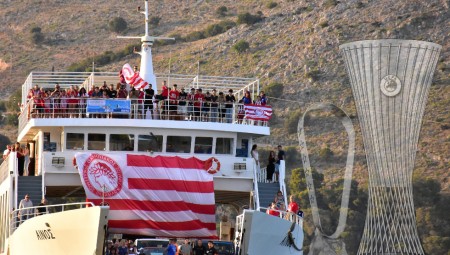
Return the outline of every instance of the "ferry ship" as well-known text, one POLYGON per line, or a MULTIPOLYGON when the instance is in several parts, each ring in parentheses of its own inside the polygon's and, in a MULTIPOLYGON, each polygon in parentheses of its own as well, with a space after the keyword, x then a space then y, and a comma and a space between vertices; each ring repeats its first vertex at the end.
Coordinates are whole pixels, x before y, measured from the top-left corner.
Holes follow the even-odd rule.
MULTIPOLYGON (((151 236, 192 237, 204 237, 208 235, 197 232, 188 236, 189 231, 179 232, 167 230, 152 231, 148 226, 127 228, 127 224, 116 224, 115 216, 121 218, 123 212, 114 208, 119 203, 111 199, 116 195, 111 187, 128 177, 113 173, 110 179, 94 180, 83 171, 83 166, 96 160, 107 159, 98 165, 110 171, 120 167, 119 158, 136 157, 140 160, 153 162, 158 158, 177 168, 184 168, 175 163, 190 160, 205 163, 213 184, 213 200, 216 205, 227 204, 233 206, 239 214, 234 225, 221 220, 215 238, 235 242, 237 254, 302 254, 303 233, 301 217, 280 212, 278 218, 266 213, 266 205, 272 201, 278 190, 282 191, 286 202, 285 163, 281 160, 279 178, 277 183, 267 183, 265 169, 259 169, 250 154, 250 150, 258 137, 270 135, 270 128, 264 110, 258 106, 253 109, 259 117, 251 117, 243 113, 244 105, 240 103, 222 104, 197 107, 189 101, 182 107, 169 99, 153 98, 153 109, 145 109, 145 100, 129 98, 115 99, 79 97, 76 102, 64 101, 59 97, 44 98, 41 106, 33 99, 26 97, 36 84, 44 90, 67 89, 73 86, 83 87, 88 91, 103 84, 115 84, 119 82, 117 72, 72 73, 68 72, 31 72, 22 87, 22 105, 19 121, 17 142, 29 148, 28 175, 20 176, 16 153, 12 151, 0 167, 0 254, 102 254, 106 235, 114 233, 135 234, 151 236), (51 204, 31 209, 32 215, 25 220, 18 217, 20 200, 29 194, 35 206, 45 197, 51 204), (36 213, 43 207, 46 213, 42 214, 36 213), (96 194, 98 199, 91 199, 96 194)), ((259 79, 169 74, 154 74, 151 49, 155 39, 168 39, 149 36, 147 21, 144 36, 127 38, 140 38, 142 43, 140 71, 135 82, 152 84, 156 94, 160 94, 161 90, 158 85, 166 83, 169 88, 177 83, 179 89, 202 89, 203 93, 215 91, 231 92, 239 100, 247 90, 253 95, 258 95, 260 91, 259 79)), ((157 196, 154 200, 162 201, 173 194, 163 189, 150 194, 157 196)), ((146 210, 140 207, 143 224, 154 220, 151 215, 143 216, 146 210)), ((148 21, 148 1, 146 1, 143 13, 148 21)), ((124 182, 123 187, 130 188, 131 184, 124 182)), ((122 217, 123 222, 132 222, 127 219, 122 217)), ((133 79, 132 73, 126 78, 133 79)))

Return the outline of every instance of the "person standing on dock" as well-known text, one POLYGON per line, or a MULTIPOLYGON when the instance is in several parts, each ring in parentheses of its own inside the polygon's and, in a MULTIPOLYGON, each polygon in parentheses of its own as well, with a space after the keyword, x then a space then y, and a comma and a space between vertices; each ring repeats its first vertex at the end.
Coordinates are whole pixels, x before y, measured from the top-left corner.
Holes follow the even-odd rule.
POLYGON ((206 252, 207 255, 218 255, 218 253, 214 246, 214 243, 211 241, 209 241, 208 244, 208 248, 206 252))
POLYGON ((175 255, 177 254, 177 250, 176 243, 175 239, 171 239, 167 248, 167 255, 175 255))
POLYGON ((181 245, 180 250, 180 255, 192 255, 192 247, 189 243, 189 240, 190 239, 186 238, 183 245, 181 245))
POLYGON ((194 246, 193 250, 193 254, 196 255, 204 255, 205 253, 205 247, 203 245, 201 240, 198 240, 196 245, 194 246))

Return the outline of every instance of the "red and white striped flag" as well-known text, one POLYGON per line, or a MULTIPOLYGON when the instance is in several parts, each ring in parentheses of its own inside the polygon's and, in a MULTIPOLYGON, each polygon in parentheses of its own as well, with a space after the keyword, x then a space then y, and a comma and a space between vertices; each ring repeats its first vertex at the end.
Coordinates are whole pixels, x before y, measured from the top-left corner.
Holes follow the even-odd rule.
POLYGON ((97 205, 101 204, 103 195, 106 203, 110 206, 108 229, 113 233, 133 234, 166 237, 183 237, 216 238, 215 207, 213 175, 209 173, 214 166, 218 169, 220 165, 214 157, 204 161, 194 157, 188 158, 159 156, 153 157, 142 155, 119 154, 76 153, 75 157, 82 183, 86 193, 87 200, 97 205))
POLYGON ((267 121, 270 120, 272 114, 272 110, 271 106, 264 106, 260 105, 248 104, 249 105, 244 105, 244 107, 245 115, 246 119, 257 120, 267 121))
POLYGON ((139 72, 134 72, 134 71, 128 63, 124 65, 122 69, 122 75, 124 76, 126 83, 132 85, 136 89, 146 88, 148 84, 144 79, 140 77, 139 72))

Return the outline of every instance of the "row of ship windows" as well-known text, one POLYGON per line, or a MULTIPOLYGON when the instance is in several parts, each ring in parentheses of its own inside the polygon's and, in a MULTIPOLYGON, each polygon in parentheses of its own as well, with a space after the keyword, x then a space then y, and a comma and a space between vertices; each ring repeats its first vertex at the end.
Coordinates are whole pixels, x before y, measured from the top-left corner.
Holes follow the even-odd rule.
MULTIPOLYGON (((90 133, 86 134, 82 133, 67 133, 66 138, 66 150, 73 150, 98 150, 121 151, 159 152, 163 152, 163 147, 164 137, 161 135, 154 135, 151 133, 150 135, 118 134, 110 134, 90 133), (87 134, 87 147, 85 143, 85 137, 87 134), (109 136, 108 143, 107 140, 107 136, 109 136), (137 144, 134 143, 137 138, 137 144), (107 142, 109 146, 107 147, 107 142)), ((214 154, 224 154, 233 155, 234 138, 193 137, 189 136, 174 136, 166 135, 165 152, 182 153, 191 153, 192 149, 194 154, 213 154, 213 148, 214 150, 214 154), (194 142, 194 146, 192 148, 192 142, 194 142)))

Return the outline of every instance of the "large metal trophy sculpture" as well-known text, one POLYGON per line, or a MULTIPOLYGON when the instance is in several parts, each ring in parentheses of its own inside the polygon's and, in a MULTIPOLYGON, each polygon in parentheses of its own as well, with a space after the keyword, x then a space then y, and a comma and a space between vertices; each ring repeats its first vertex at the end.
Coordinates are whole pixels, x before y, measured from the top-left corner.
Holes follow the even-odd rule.
POLYGON ((355 100, 365 148, 369 173, 369 193, 368 208, 364 232, 357 254, 424 254, 417 232, 412 190, 412 175, 420 129, 429 89, 441 49, 439 45, 427 42, 404 40, 375 40, 348 43, 340 46, 340 50, 345 62, 355 100))

